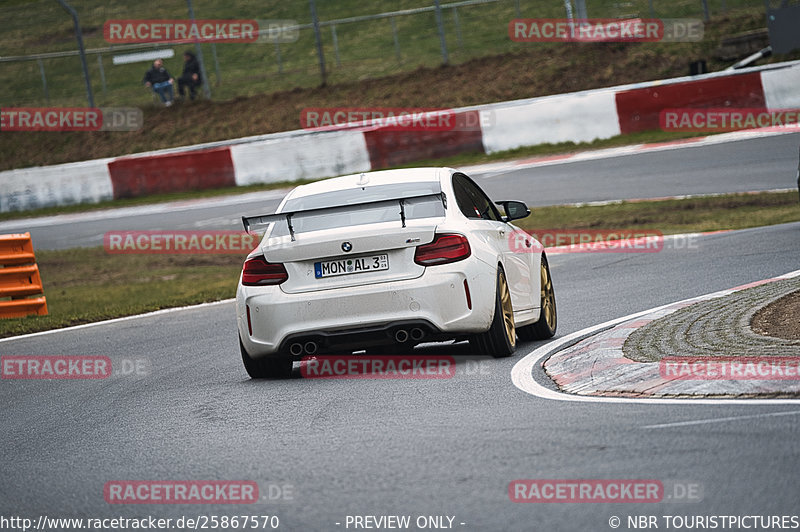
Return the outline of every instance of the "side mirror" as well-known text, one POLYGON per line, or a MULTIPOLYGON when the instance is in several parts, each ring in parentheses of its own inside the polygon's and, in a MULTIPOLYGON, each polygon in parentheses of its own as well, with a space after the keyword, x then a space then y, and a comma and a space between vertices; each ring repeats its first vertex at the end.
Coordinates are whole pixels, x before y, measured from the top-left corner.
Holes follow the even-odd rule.
POLYGON ((531 211, 524 202, 510 200, 508 201, 500 201, 494 202, 498 205, 501 205, 504 209, 506 214, 505 221, 509 221, 524 218, 530 215, 531 211))

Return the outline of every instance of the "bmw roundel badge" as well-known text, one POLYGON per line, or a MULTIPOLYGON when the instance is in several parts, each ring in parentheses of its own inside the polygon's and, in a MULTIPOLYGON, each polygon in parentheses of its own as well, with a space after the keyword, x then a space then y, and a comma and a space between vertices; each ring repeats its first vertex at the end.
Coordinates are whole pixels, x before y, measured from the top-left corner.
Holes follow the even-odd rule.
POLYGON ((345 252, 350 252, 352 249, 352 245, 350 242, 346 241, 341 244, 341 249, 345 252))

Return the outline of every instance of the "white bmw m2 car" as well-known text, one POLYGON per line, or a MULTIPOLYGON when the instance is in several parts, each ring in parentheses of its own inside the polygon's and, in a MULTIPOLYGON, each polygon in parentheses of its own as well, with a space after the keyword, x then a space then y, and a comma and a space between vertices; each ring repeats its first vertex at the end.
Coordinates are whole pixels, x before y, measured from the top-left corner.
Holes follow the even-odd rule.
POLYGON ((523 339, 544 339, 554 336, 557 323, 555 297, 548 264, 541 244, 509 222, 530 215, 527 205, 518 201, 499 201, 503 214, 470 177, 451 168, 423 168, 381 171, 338 177, 296 187, 283 200, 276 213, 242 218, 246 231, 266 231, 260 244, 245 260, 237 291, 236 307, 241 353, 246 370, 252 378, 290 377, 294 360, 317 354, 363 351, 370 353, 408 352, 417 344, 430 341, 468 340, 476 354, 503 357, 513 354, 518 336, 523 339))

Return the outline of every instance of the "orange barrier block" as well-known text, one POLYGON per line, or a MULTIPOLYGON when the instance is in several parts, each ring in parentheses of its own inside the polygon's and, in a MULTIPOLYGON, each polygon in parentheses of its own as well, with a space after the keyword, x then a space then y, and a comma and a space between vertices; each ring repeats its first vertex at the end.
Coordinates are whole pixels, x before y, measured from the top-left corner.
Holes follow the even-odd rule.
POLYGON ((32 314, 41 315, 47 315, 48 311, 45 297, 29 299, 21 299, 6 301, 0 301, 0 318, 9 318, 24 317, 32 314))
POLYGON ((0 235, 0 265, 6 266, 10 265, 28 264, 36 262, 32 243, 29 232, 22 234, 12 234, 0 235))
POLYGON ((18 234, 0 235, 0 318, 9 318, 22 317, 33 314, 47 316, 48 312, 41 279, 38 267, 35 263, 35 258, 30 233, 18 234), (30 295, 42 295, 41 297, 29 299, 30 295))

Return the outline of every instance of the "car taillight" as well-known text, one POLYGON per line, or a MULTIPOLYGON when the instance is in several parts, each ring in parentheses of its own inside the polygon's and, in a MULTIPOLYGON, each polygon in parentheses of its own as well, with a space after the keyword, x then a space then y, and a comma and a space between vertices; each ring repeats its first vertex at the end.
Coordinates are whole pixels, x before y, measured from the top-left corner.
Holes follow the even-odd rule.
POLYGON ((257 256, 245 261, 242 274, 242 284, 248 286, 254 286, 277 285, 282 283, 288 279, 288 274, 283 264, 277 263, 270 263, 262 256, 257 256))
POLYGON ((414 262, 423 266, 430 266, 450 263, 459 261, 465 259, 470 256, 471 252, 468 240, 465 236, 458 234, 437 234, 431 243, 416 247, 414 262))

